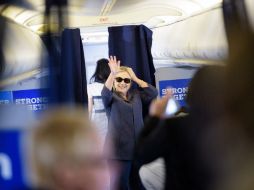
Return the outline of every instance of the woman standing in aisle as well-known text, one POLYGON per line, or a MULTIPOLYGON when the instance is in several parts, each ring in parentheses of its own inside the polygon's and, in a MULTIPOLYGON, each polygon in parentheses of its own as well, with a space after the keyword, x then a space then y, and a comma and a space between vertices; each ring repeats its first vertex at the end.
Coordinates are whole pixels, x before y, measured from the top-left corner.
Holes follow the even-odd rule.
POLYGON ((110 158, 110 163, 120 166, 120 180, 112 179, 115 178, 111 176, 111 183, 112 189, 116 188, 121 190, 138 189, 132 185, 137 185, 137 182, 139 182, 138 169, 134 163, 133 154, 137 138, 143 126, 142 103, 150 103, 151 100, 157 97, 157 89, 151 85, 142 80, 137 77, 131 68, 127 67, 120 67, 120 61, 117 61, 116 57, 110 56, 109 65, 111 72, 104 85, 102 92, 102 97, 109 121, 108 133, 106 139, 106 143, 109 142, 113 144, 114 156, 110 158), (131 84, 133 81, 139 85, 140 89, 134 90, 130 90, 131 84), (120 183, 116 184, 116 180, 120 183))

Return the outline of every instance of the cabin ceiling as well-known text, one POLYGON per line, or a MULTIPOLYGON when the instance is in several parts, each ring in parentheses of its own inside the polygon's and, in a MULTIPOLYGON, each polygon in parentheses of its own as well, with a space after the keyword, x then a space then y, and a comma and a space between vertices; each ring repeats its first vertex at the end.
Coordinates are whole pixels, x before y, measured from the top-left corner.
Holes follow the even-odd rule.
MULTIPOLYGON (((192 14, 220 3, 223 0, 69 0, 67 9, 68 15, 68 22, 67 27, 79 27, 83 31, 96 30, 107 26, 111 26, 129 24, 145 24, 149 27, 153 27, 175 21, 181 17, 185 17, 192 14)), ((37 33, 41 33, 45 25, 44 20, 44 13, 45 5, 44 0, 18 0, 22 6, 4 5, 0 6, 0 14, 5 17, 37 33)))

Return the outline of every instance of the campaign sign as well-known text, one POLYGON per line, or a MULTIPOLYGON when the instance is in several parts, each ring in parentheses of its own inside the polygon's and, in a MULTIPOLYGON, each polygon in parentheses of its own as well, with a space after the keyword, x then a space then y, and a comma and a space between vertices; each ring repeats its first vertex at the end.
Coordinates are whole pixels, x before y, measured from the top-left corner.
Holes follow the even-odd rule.
POLYGON ((12 103, 12 92, 10 91, 4 91, 0 92, 0 105, 7 104, 8 104, 12 103))
POLYGON ((19 105, 27 105, 29 110, 31 110, 35 111, 35 112, 44 110, 47 108, 48 104, 48 96, 47 89, 33 89, 31 90, 27 90, 13 91, 13 103, 19 105))
POLYGON ((160 97, 164 96, 166 93, 167 88, 171 88, 173 91, 173 93, 174 99, 178 101, 178 102, 181 106, 185 106, 185 100, 188 90, 188 86, 191 79, 179 79, 175 80, 165 80, 159 81, 159 87, 160 97))
POLYGON ((22 170, 22 163, 20 145, 20 140, 21 132, 17 130, 5 130, 1 129, 0 132, 0 185, 0 189, 20 189, 24 187, 24 182, 22 170))

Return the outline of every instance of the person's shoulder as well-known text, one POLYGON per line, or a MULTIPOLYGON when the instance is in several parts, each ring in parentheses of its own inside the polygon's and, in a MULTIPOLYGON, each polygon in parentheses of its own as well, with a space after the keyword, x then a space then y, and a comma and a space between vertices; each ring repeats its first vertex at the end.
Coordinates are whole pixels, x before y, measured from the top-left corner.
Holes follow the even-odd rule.
POLYGON ((189 132, 188 128, 190 128, 189 116, 177 116, 179 117, 174 116, 174 117, 167 118, 162 121, 161 124, 162 128, 164 128, 164 132, 169 134, 170 136, 174 138, 175 137, 182 137, 188 130, 189 132))
POLYGON ((87 85, 88 90, 89 89, 93 87, 94 85, 94 83, 90 83, 88 84, 87 85))
POLYGON ((94 82, 87 85, 88 90, 89 89, 94 89, 103 88, 104 84, 102 83, 94 82))
POLYGON ((87 85, 90 86, 101 86, 102 85, 103 86, 105 84, 97 82, 93 82, 87 85))
POLYGON ((176 116, 168 118, 165 119, 165 123, 168 125, 177 126, 175 127, 180 126, 185 126, 190 120, 189 115, 185 115, 181 116, 176 116))

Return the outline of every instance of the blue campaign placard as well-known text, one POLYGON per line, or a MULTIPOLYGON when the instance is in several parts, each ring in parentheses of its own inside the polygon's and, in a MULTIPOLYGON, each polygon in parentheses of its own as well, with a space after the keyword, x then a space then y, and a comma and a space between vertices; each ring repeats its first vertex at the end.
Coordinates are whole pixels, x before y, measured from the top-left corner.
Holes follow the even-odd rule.
POLYGON ((165 80, 159 81, 159 89, 160 97, 164 96, 166 93, 166 89, 170 87, 171 89, 172 87, 174 99, 178 101, 178 102, 181 106, 185 106, 186 103, 185 102, 186 94, 187 96, 189 82, 191 81, 191 78, 187 79, 183 79, 169 80, 165 80))
POLYGON ((23 173, 21 154, 22 150, 20 150, 21 144, 20 143, 21 132, 18 130, 5 130, 1 129, 0 132, 0 185, 0 189, 19 189, 25 186, 24 178, 23 173))
POLYGON ((37 111, 41 111, 46 109, 48 105, 48 93, 47 89, 33 89, 31 90, 27 90, 13 91, 13 103, 19 105, 27 105, 29 110, 37 111))
POLYGON ((12 103, 12 98, 13 100, 12 96, 12 92, 10 91, 0 91, 0 105, 3 104, 8 104, 12 103))

